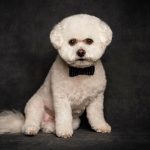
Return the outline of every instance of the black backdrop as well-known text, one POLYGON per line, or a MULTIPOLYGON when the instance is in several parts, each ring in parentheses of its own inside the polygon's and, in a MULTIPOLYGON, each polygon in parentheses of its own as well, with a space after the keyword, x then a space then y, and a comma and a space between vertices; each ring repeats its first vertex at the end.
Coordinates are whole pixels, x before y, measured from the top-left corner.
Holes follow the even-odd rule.
MULTIPOLYGON (((113 128, 125 130, 124 128, 131 129, 129 128, 148 129, 150 125, 150 40, 150 8, 148 2, 131 0, 74 0, 8 0, 1 0, 0 3, 0 110, 9 109, 16 109, 23 112, 24 105, 32 95, 39 87, 42 83, 48 71, 54 60, 57 53, 49 42, 49 33, 53 26, 54 25, 63 18, 78 13, 87 13, 99 17, 108 23, 112 29, 113 33, 113 39, 111 44, 107 49, 105 54, 102 59, 106 71, 108 82, 107 89, 105 95, 105 116, 113 128)), ((88 122, 83 118, 85 121, 83 125, 88 122)))

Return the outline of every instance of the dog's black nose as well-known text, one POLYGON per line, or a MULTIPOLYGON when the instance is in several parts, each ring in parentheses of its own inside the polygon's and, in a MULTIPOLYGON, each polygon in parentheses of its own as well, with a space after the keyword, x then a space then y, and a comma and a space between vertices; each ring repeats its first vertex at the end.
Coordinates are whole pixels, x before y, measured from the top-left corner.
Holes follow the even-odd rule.
POLYGON ((86 53, 84 49, 80 49, 77 51, 77 55, 80 57, 83 57, 86 53))

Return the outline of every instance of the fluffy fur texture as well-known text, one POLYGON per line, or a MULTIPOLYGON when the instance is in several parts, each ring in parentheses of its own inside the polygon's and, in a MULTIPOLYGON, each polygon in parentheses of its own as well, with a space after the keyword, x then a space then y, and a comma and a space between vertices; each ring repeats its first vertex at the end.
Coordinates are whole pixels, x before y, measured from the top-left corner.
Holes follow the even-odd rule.
POLYGON ((44 133, 55 133, 59 137, 67 138, 72 136, 74 130, 78 128, 80 124, 80 120, 79 118, 85 109, 86 110, 88 119, 91 126, 95 131, 104 133, 112 131, 110 125, 105 121, 103 111, 103 107, 104 93, 106 85, 106 79, 104 70, 101 61, 99 60, 103 54, 107 46, 111 42, 112 36, 112 32, 109 26, 104 22, 97 17, 85 14, 80 14, 71 16, 64 19, 56 25, 50 33, 50 39, 53 46, 57 49, 59 54, 56 59, 51 68, 43 84, 35 94, 31 98, 26 105, 25 110, 25 121, 22 115, 18 112, 12 112, 8 111, 0 114, 0 133, 8 132, 13 133, 22 132, 28 135, 36 135, 41 128, 44 133), (69 77, 69 65, 75 67, 82 68, 93 65, 95 66, 95 74, 90 76, 86 75, 80 75, 73 77, 69 77), (76 54, 79 49, 85 50, 85 55, 81 58, 76 54), (72 39, 76 39, 76 43, 74 45, 70 45, 68 41, 72 39), (86 39, 92 39, 93 43, 85 43, 86 39))
POLYGON ((24 117, 20 112, 16 111, 5 111, 1 113, 0 116, 0 131, 1 135, 3 133, 19 133, 21 130, 22 126, 24 122, 24 117))

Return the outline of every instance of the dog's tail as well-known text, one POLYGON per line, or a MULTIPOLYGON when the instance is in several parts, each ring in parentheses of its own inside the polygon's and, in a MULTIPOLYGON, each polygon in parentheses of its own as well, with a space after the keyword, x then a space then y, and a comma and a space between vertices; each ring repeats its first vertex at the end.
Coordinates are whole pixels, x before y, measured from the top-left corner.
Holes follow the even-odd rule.
POLYGON ((22 127, 24 123, 24 118, 23 114, 20 113, 20 112, 13 110, 15 111, 4 111, 0 113, 0 134, 9 133, 20 133, 22 129, 22 127))

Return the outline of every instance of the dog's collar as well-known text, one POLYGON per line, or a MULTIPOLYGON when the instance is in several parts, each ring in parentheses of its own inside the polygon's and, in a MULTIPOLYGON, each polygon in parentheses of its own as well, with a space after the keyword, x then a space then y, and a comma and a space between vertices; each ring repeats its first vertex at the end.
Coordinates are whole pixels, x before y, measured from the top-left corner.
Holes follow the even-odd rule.
POLYGON ((82 68, 78 68, 70 66, 69 67, 69 76, 72 77, 80 75, 93 75, 95 71, 95 66, 93 66, 82 68))

